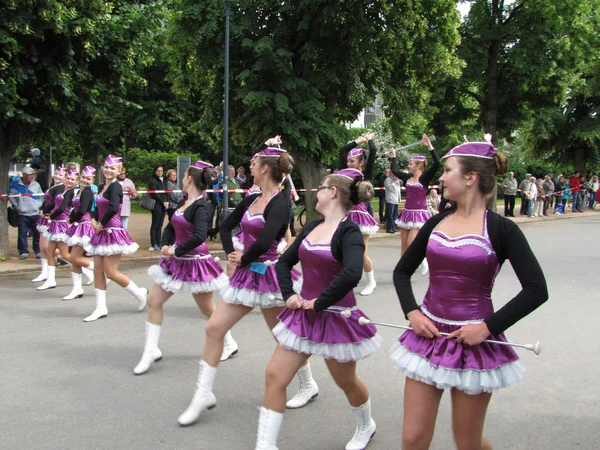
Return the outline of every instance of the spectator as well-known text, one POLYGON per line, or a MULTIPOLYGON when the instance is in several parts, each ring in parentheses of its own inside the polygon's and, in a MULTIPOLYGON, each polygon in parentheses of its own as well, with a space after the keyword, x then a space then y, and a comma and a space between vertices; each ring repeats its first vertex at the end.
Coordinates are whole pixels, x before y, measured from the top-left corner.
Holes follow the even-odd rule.
POLYGON ((534 202, 533 211, 533 216, 538 217, 543 215, 543 207, 545 199, 545 192, 543 187, 543 183, 541 179, 537 179, 535 183, 536 191, 536 197, 534 202))
POLYGON ((543 208, 543 215, 545 216, 549 215, 547 213, 548 208, 551 206, 551 200, 554 195, 554 188, 555 190, 554 184, 552 180, 551 175, 546 175, 543 183, 542 183, 544 195, 543 208))
POLYGON ((379 188, 375 190, 376 195, 379 201, 379 223, 386 223, 387 217, 385 213, 386 209, 386 201, 385 182, 388 177, 387 173, 388 169, 386 169, 383 173, 379 174, 375 179, 374 187, 379 188))
POLYGON ((591 209, 595 209, 596 197, 596 193, 600 187, 599 179, 597 175, 593 175, 589 184, 588 185, 588 191, 590 195, 589 197, 588 204, 588 208, 591 209))
POLYGON ((44 193, 48 188, 47 168, 45 159, 41 156, 39 148, 34 148, 30 150, 32 158, 29 162, 30 167, 34 170, 36 175, 35 180, 39 185, 44 193))
POLYGON ((32 237, 32 245, 33 251, 38 259, 41 257, 39 244, 40 234, 36 226, 39 217, 39 212, 43 202, 43 192, 38 182, 35 181, 36 171, 31 167, 25 167, 22 172, 22 177, 12 183, 9 190, 10 195, 21 194, 19 197, 10 197, 10 201, 19 213, 18 240, 17 246, 19 254, 19 259, 23 260, 29 257, 28 243, 27 239, 29 233, 32 237), (38 196, 21 196, 24 194, 41 194, 38 196))
POLYGON ((237 169, 237 173, 236 178, 240 185, 242 189, 248 189, 249 187, 248 181, 249 182, 248 178, 245 174, 245 168, 241 166, 237 169))
POLYGON ((559 204, 563 203, 562 202, 562 198, 564 187, 564 178, 562 174, 559 174, 556 179, 554 183, 555 186, 554 193, 555 200, 554 209, 555 212, 558 208, 559 204))
MULTIPOLYGON (((236 168, 231 164, 228 168, 228 175, 227 188, 230 190, 235 189, 237 190, 242 189, 240 183, 236 176, 236 168)), ((242 199, 242 194, 238 192, 230 192, 228 196, 228 208, 234 208, 238 206, 242 199)))
POLYGON ((401 199, 401 187, 402 181, 397 178, 391 171, 392 170, 386 167, 384 174, 386 177, 384 183, 384 189, 387 216, 386 225, 386 233, 395 233, 397 230, 395 220, 398 216, 398 210, 401 199))
POLYGON ((74 172, 78 172, 78 168, 77 163, 73 162, 68 162, 65 167, 66 167, 67 174, 70 171, 74 172))
POLYGON ((131 212, 131 199, 136 199, 137 193, 134 183, 131 179, 126 178, 126 169, 124 166, 121 171, 117 176, 117 180, 122 187, 123 193, 123 200, 121 213, 121 217, 123 228, 128 229, 128 223, 131 212))
MULTIPOLYGON (((156 252, 160 252, 161 246, 161 234, 165 215, 169 202, 165 193, 150 193, 151 197, 156 201, 152 213, 152 219, 150 232, 151 244, 150 251, 156 252)), ((147 189, 152 190, 164 191, 166 188, 166 182, 163 177, 163 167, 159 165, 154 168, 152 176, 147 189)))
POLYGON ((535 182, 536 182, 536 178, 531 175, 528 181, 528 186, 524 196, 527 200, 527 215, 529 218, 533 218, 533 209, 534 203, 538 194, 537 189, 535 182))
POLYGON ((567 181, 564 177, 563 179, 563 193, 561 199, 561 200, 563 207, 563 214, 567 214, 567 203, 569 198, 571 194, 570 188, 566 181, 567 181))
POLYGON ((531 183, 531 174, 527 173, 525 178, 520 184, 518 188, 520 192, 522 201, 521 202, 520 215, 527 215, 530 201, 526 193, 529 191, 531 183))
MULTIPOLYGON (((168 200, 168 205, 167 212, 169 220, 170 221, 173 215, 179 206, 180 202, 184 199, 184 195, 181 191, 177 193, 170 193, 166 195, 168 200)), ((177 184, 177 173, 175 169, 171 169, 167 171, 166 190, 179 190, 179 186, 177 184)))
POLYGON ((441 201, 441 199, 439 195, 438 194, 436 189, 431 189, 428 196, 427 197, 427 207, 429 212, 432 217, 438 214, 441 201))
POLYGON ((572 193, 572 212, 583 212, 582 208, 581 187, 580 174, 577 170, 571 178, 570 188, 572 193))
POLYGON ((504 217, 515 217, 514 214, 515 197, 517 193, 517 182, 514 176, 514 172, 510 171, 508 175, 504 180, 502 184, 504 188, 504 198, 505 202, 504 211, 504 217))

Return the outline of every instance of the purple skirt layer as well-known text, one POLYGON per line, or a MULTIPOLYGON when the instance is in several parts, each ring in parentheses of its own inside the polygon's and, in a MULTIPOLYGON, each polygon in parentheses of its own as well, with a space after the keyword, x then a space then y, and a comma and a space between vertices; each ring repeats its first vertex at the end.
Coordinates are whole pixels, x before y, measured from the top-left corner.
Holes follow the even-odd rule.
MULTIPOLYGON (((445 337, 431 339, 419 336, 414 331, 410 330, 402 334, 390 351, 390 356, 398 370, 404 371, 407 377, 428 384, 435 386, 440 389, 455 388, 469 394, 475 395, 484 392, 491 392, 519 381, 524 376, 524 368, 518 361, 518 357, 512 347, 490 343, 482 343, 476 346, 469 346, 445 337)), ((462 326, 452 325, 433 321, 440 332, 452 333, 462 326)), ((493 339, 506 341, 506 337, 502 334, 493 339)))
POLYGON ((319 355, 342 362, 356 361, 370 356, 381 347, 381 339, 374 325, 359 325, 358 318, 367 316, 359 309, 352 309, 351 318, 346 318, 337 312, 305 310, 301 309, 294 310, 285 308, 279 316, 280 323, 273 329, 273 333, 280 344, 285 348, 300 353, 319 355))
MULTIPOLYGON (((251 271, 249 265, 244 267, 238 267, 229 281, 229 284, 222 289, 220 293, 222 299, 228 303, 233 304, 240 304, 251 308, 258 307, 262 308, 283 307, 285 304, 279 288, 275 271, 275 264, 268 266, 265 274, 261 274, 251 271)), ((302 278, 301 273, 297 270, 293 268, 292 273, 293 287, 295 292, 299 293, 302 285, 302 278)))
POLYGON ((161 258, 158 265, 153 265, 148 269, 148 273, 155 282, 162 287, 165 291, 173 293, 190 293, 194 294, 199 293, 213 292, 222 288, 227 285, 228 278, 223 272, 222 268, 210 254, 201 259, 193 259, 161 258))
POLYGON ((418 210, 404 209, 401 213, 396 220, 396 225, 401 228, 406 229, 420 229, 426 221, 430 219, 431 216, 427 210, 418 210))
POLYGON ((350 220, 358 225, 363 235, 372 235, 377 233, 379 229, 379 226, 377 222, 369 213, 365 211, 355 210, 350 210, 347 215, 350 220))
POLYGON ((85 247, 90 241, 95 232, 90 222, 84 222, 71 225, 67 232, 68 237, 66 243, 70 246, 76 246, 85 247))
POLYGON ((69 237, 67 233, 70 226, 66 221, 51 221, 47 229, 44 233, 44 237, 50 241, 61 242, 66 242, 69 237))
POLYGON ((101 256, 126 255, 135 253, 139 247, 131 238, 126 230, 122 228, 110 228, 106 229, 102 229, 99 233, 94 234, 91 240, 84 248, 90 255, 101 256))
POLYGON ((43 233, 46 231, 47 231, 49 225, 48 220, 45 216, 40 216, 40 217, 37 222, 36 225, 37 230, 41 233, 43 233))

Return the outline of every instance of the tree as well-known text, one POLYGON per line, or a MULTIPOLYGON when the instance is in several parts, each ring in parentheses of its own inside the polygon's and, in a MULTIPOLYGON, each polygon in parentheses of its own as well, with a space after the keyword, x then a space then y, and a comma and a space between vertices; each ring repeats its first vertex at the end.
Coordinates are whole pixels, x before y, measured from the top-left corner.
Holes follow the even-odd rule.
MULTIPOLYGON (((320 0, 281 1, 277 0, 240 0, 232 4, 230 53, 231 75, 230 133, 234 145, 256 147, 269 136, 282 134, 285 148, 292 153, 305 186, 317 186, 325 172, 323 164, 334 165, 345 134, 342 123, 352 121, 366 105, 371 104, 377 92, 383 92, 389 104, 388 113, 403 119, 415 110, 397 110, 413 103, 420 108, 425 94, 420 95, 416 105, 414 95, 401 93, 411 88, 418 92, 433 82, 436 74, 449 72, 454 63, 452 52, 458 41, 458 18, 454 1, 412 1, 324 2, 320 0)), ((220 0, 195 1, 179 0, 175 23, 170 42, 174 49, 177 74, 176 90, 182 94, 203 98, 200 127, 220 142, 223 104, 224 6, 220 0)))
MULTIPOLYGON (((0 186, 7 186, 8 165, 14 152, 20 148, 66 139, 82 131, 79 126, 82 117, 90 118, 107 105, 127 101, 126 90, 128 85, 144 82, 137 70, 139 60, 147 57, 143 44, 147 24, 153 23, 154 12, 161 2, 86 0, 66 3, 56 0, 40 2, 22 2, 7 0, 4 4, 0 21, 0 41, 2 45, 0 55, 0 186)), ((8 238, 6 218, 6 201, 0 201, 0 257, 8 254, 8 238)))

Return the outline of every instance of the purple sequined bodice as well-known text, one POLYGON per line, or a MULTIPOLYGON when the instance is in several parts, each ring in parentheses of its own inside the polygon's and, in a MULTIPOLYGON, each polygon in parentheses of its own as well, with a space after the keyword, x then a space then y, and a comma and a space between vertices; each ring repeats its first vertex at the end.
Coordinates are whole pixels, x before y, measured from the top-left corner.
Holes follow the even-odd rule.
MULTIPOLYGON (((175 246, 180 246, 194 235, 194 224, 187 221, 184 217, 183 212, 176 211, 171 219, 171 223, 175 231, 176 239, 175 246)), ((204 242, 197 247, 190 250, 185 254, 190 256, 197 255, 208 255, 209 253, 206 242, 204 242)))
POLYGON ((486 232, 484 236, 478 235, 467 235, 455 238, 450 238, 440 231, 434 230, 430 236, 427 249, 427 257, 430 273, 430 284, 423 303, 426 309, 433 315, 447 320, 464 321, 472 320, 479 321, 491 315, 494 311, 491 296, 495 278, 500 268, 497 257, 493 249, 486 232))
MULTIPOLYGON (((103 196, 104 195, 99 195, 96 201, 96 205, 99 217, 101 221, 108 210, 110 201, 103 196)), ((121 215, 120 217, 121 209, 122 205, 119 205, 118 211, 109 221, 103 228, 122 228, 121 215)))
MULTIPOLYGON (((79 211, 81 205, 81 201, 80 197, 74 197, 73 202, 72 200, 73 207, 75 212, 79 211)), ((91 216, 89 212, 86 212, 81 218, 78 223, 90 222, 91 220, 91 216)))
MULTIPOLYGON (((307 237, 305 238, 299 248, 298 255, 302 266, 303 278, 311 283, 303 283, 301 293, 301 297, 306 300, 311 300, 319 297, 323 291, 325 291, 342 270, 342 264, 335 259, 331 251, 330 244, 311 244, 307 237)), ((342 299, 335 306, 351 307, 356 306, 356 299, 352 290, 342 299)))
POLYGON ((414 209, 427 210, 427 202, 426 200, 427 190, 422 184, 418 182, 414 184, 407 182, 406 185, 406 191, 405 198, 406 196, 405 209, 414 209))

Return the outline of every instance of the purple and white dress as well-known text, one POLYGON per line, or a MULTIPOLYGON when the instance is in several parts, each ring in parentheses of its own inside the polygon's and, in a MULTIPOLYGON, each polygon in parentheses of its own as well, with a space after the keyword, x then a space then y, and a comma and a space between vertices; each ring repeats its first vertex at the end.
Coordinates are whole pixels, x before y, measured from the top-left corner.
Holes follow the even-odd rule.
MULTIPOLYGON (((150 277, 167 292, 176 293, 189 293, 194 294, 211 292, 223 288, 227 283, 228 279, 221 266, 209 252, 206 241, 179 257, 161 258, 158 265, 151 266, 147 271, 150 277)), ((184 212, 176 211, 171 218, 171 223, 175 232, 175 247, 180 246, 194 235, 194 225, 184 218, 184 212)))
MULTIPOLYGON (((251 270, 251 264, 238 267, 230 279, 229 284, 222 289, 220 293, 223 300, 231 304, 240 304, 252 308, 257 307, 264 308, 281 307, 286 306, 280 291, 275 270, 275 265, 279 257, 278 249, 281 241, 274 241, 269 250, 260 256, 255 262, 268 265, 264 274, 251 270)), ((265 225, 265 219, 262 211, 252 215, 251 204, 244 213, 240 224, 241 228, 239 240, 244 245, 244 252, 248 250, 260 236, 265 225)), ((292 276, 294 283, 294 290, 299 293, 302 285, 302 276, 300 272, 294 269, 292 276)))
MULTIPOLYGON (((46 232, 49 226, 49 222, 46 216, 40 216, 36 224, 36 227, 39 232, 42 233, 46 232)), ((44 208, 52 202, 52 196, 49 189, 44 194, 44 208)))
MULTIPOLYGON (((57 242, 66 242, 68 238, 68 230, 70 226, 67 221, 69 214, 68 208, 53 219, 48 221, 49 223, 47 230, 44 232, 44 236, 47 240, 57 242)), ((55 206, 50 214, 59 209, 64 199, 64 194, 59 194, 54 198, 55 206)))
MULTIPOLYGON (((382 340, 373 325, 359 325, 358 318, 367 316, 357 307, 354 292, 350 290, 339 302, 327 309, 340 311, 351 310, 351 317, 347 318, 334 312, 298 309, 296 310, 285 308, 279 316, 280 321, 273 329, 273 333, 281 346, 295 352, 322 356, 340 362, 356 361, 370 356, 380 348, 382 340)), ((306 237, 299 246, 298 257, 302 265, 303 275, 311 283, 304 283, 300 295, 304 299, 318 298, 321 293, 325 291, 342 270, 342 264, 333 257, 330 244, 312 244, 306 237)))
POLYGON ((379 229, 379 226, 376 220, 369 214, 365 203, 359 203, 361 204, 354 205, 347 215, 350 220, 358 225, 363 235, 373 235, 377 233, 379 229))
MULTIPOLYGON (((122 205, 119 205, 117 213, 111 217, 108 222, 99 233, 95 233, 89 242, 84 248, 90 254, 96 256, 129 255, 134 253, 139 248, 138 244, 133 241, 125 228, 123 228, 120 214, 122 205)), ((99 217, 103 217, 106 213, 109 207, 109 199, 106 199, 103 195, 99 195, 96 201, 96 205, 99 217)))
MULTIPOLYGON (((91 216, 89 212, 86 212, 78 222, 74 222, 69 228, 67 232, 68 237, 66 243, 70 246, 77 246, 84 247, 88 244, 95 233, 95 231, 91 223, 91 216)), ((77 196, 72 200, 74 212, 77 212, 81 206, 81 198, 77 196)))
MULTIPOLYGON (((450 333, 467 324, 480 323, 494 312, 491 295, 495 279, 500 267, 488 235, 486 214, 483 235, 467 235, 452 239, 436 229, 430 235, 426 252, 430 273, 430 285, 420 309, 423 314, 433 321, 440 332, 450 333)), ((406 331, 391 348, 390 355, 397 369, 405 372, 407 377, 442 389, 455 388, 468 394, 473 395, 485 392, 489 393, 512 384, 522 379, 525 369, 518 361, 518 356, 511 347, 484 342, 476 346, 470 346, 445 337, 431 339, 419 336, 412 331, 406 331)), ((504 333, 492 338, 505 341, 504 333)))
POLYGON ((419 182, 412 184, 408 182, 405 184, 406 190, 406 197, 405 208, 399 215, 395 222, 398 227, 405 229, 420 229, 427 220, 431 217, 428 210, 426 197, 427 193, 427 189, 419 182))

